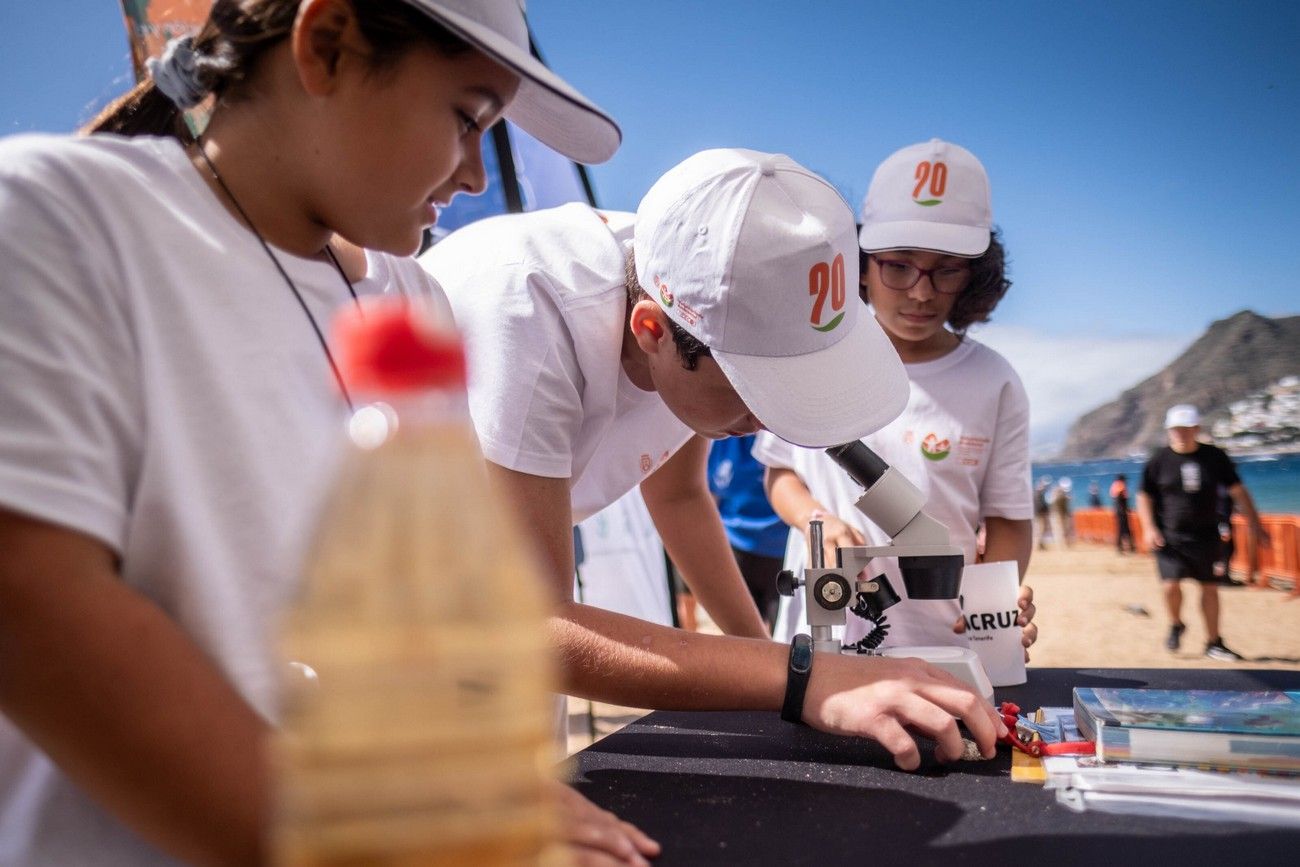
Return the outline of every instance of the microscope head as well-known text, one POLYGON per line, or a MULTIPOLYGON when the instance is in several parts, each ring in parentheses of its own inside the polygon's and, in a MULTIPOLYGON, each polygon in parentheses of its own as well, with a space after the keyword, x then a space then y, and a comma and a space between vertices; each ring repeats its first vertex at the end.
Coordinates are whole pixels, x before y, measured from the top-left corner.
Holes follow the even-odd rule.
POLYGON ((965 559, 962 553, 919 556, 898 556, 898 562, 901 575, 910 599, 923 599, 938 600, 958 598, 965 559))
POLYGON ((872 556, 896 557, 909 599, 956 599, 959 594, 965 555, 950 543, 948 529, 923 511, 925 499, 919 490, 899 472, 892 468, 860 440, 825 449, 826 453, 866 490, 855 506, 891 537, 891 545, 872 549, 872 556))

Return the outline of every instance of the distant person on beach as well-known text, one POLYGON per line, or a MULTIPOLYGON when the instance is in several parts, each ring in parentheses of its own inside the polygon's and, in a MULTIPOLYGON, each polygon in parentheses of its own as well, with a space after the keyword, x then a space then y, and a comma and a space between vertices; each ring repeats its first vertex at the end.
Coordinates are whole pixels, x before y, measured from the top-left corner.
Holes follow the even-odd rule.
MULTIPOLYGON (((862 210, 860 293, 904 362, 911 385, 907 407, 895 421, 862 440, 927 495, 926 512, 944 524, 970 564, 977 559, 977 528, 984 525, 983 561, 1014 561, 1023 579, 1031 554, 1033 505, 1028 450, 1028 399, 1017 373, 1001 355, 967 336, 967 329, 988 319, 1011 285, 1005 274, 1005 251, 992 223, 988 178, 978 159, 966 149, 937 139, 900 149, 875 170, 862 210)), ((787 552, 786 568, 797 570, 806 564, 809 521, 821 520, 828 562, 834 562, 834 546, 884 545, 889 537, 853 506, 862 489, 821 450, 799 448, 768 433, 759 433, 753 454, 768 466, 768 492, 777 513, 798 532, 787 552)), ((889 610, 890 633, 882 646, 964 643, 958 600, 904 600, 889 610)), ((784 606, 776 634, 787 635, 806 630, 801 594, 784 606)), ((1032 590, 1021 587, 1020 609, 1026 647, 1034 641, 1032 590)), ((851 617, 843 638, 848 643, 861 640, 872 627, 862 618, 851 617)), ((897 592, 906 593, 896 562, 886 558, 880 565, 897 592)))
POLYGON ((1088 491, 1088 504, 1090 508, 1101 508, 1103 504, 1101 497, 1099 484, 1095 480, 1089 482, 1088 491))
POLYGON ((1215 573, 1216 577, 1229 583, 1234 583, 1229 574, 1230 563, 1235 553, 1235 542, 1232 524, 1232 516, 1235 510, 1234 503, 1227 489, 1221 485, 1217 492, 1217 500, 1218 526, 1221 545, 1220 558, 1215 565, 1215 573))
POLYGON ((1119 554, 1130 553, 1135 553, 1136 549, 1129 518, 1129 493, 1126 474, 1118 473, 1113 481, 1109 491, 1109 495, 1112 501, 1113 509, 1116 525, 1116 546, 1119 554))
POLYGON ((1052 479, 1046 475, 1039 478, 1035 485, 1033 493, 1034 531, 1037 541, 1038 550, 1046 550, 1046 541, 1051 534, 1048 498, 1048 493, 1051 487, 1052 479))
POLYGON ((1062 477, 1052 490, 1049 501, 1050 509, 1050 520, 1054 542, 1058 549, 1071 547, 1074 536, 1071 502, 1072 480, 1067 477, 1062 477))
POLYGON ((1171 651, 1178 650, 1185 627, 1181 617, 1181 578, 1192 578, 1199 583, 1207 640, 1205 655, 1215 660, 1234 661, 1244 658, 1225 645, 1220 634, 1220 607, 1215 566, 1222 559, 1219 523, 1218 490, 1224 488, 1247 521, 1248 581, 1253 582, 1258 572, 1258 546, 1265 537, 1254 503, 1228 455, 1217 447, 1199 442, 1200 416, 1196 406, 1181 404, 1168 409, 1165 422, 1169 445, 1154 452, 1144 467, 1138 506, 1148 547, 1155 553, 1159 575, 1165 586, 1165 598, 1171 624, 1165 647, 1171 651))

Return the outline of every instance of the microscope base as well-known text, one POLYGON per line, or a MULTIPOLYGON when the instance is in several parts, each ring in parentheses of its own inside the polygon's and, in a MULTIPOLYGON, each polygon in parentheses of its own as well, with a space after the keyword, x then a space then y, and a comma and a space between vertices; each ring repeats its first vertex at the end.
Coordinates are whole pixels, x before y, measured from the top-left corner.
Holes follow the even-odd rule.
POLYGON ((994 704, 993 688, 975 652, 969 648, 950 646, 912 646, 887 648, 878 651, 878 655, 896 658, 919 658, 944 670, 971 686, 991 704, 994 704))

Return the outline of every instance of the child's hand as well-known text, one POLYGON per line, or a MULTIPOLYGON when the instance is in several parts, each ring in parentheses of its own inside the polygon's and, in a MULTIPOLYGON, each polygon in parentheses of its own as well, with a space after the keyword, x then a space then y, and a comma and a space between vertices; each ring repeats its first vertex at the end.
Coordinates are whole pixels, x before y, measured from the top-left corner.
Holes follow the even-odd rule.
MULTIPOLYGON (((864 537, 854 528, 835 516, 820 510, 815 510, 810 515, 809 520, 821 520, 823 527, 823 548, 826 564, 835 564, 835 554, 836 548, 845 547, 856 547, 865 545, 864 537)), ((809 543, 809 530, 807 522, 804 527, 805 542, 809 543)))
POLYGON ((553 783, 552 791, 560 806, 561 833, 571 862, 582 867, 596 867, 600 865, 648 865, 647 858, 658 856, 661 846, 630 823, 622 821, 612 813, 602 809, 568 786, 561 783, 553 783))
POLYGON ((941 669, 915 658, 843 657, 832 654, 817 654, 808 687, 803 719, 810 725, 831 733, 868 737, 881 743, 894 757, 895 763, 904 770, 915 770, 920 764, 920 751, 908 729, 914 730, 936 742, 936 757, 941 761, 957 761, 967 752, 956 722, 962 719, 985 759, 995 755, 995 742, 1008 731, 990 704, 967 685, 941 669))

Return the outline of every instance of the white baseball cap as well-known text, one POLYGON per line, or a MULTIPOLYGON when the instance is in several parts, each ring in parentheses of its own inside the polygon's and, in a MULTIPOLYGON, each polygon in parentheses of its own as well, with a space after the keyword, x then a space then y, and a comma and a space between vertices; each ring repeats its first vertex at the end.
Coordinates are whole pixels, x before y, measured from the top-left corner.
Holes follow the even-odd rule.
POLYGON ((532 55, 522 0, 406 0, 482 52, 521 76, 521 84, 514 99, 505 111, 505 117, 550 147, 581 163, 599 163, 608 160, 617 150, 621 142, 621 132, 615 121, 532 55))
POLYGON ((981 256, 989 247, 992 222, 991 200, 987 175, 980 161, 969 150, 936 138, 898 150, 881 163, 874 173, 862 207, 859 243, 862 249, 871 252, 899 249, 919 249, 967 257, 981 256))
POLYGON ((735 148, 701 151, 670 170, 654 184, 638 206, 633 241, 637 278, 670 318, 710 348, 713 357, 748 408, 769 431, 794 444, 824 448, 857 439, 883 427, 900 414, 908 400, 908 380, 900 360, 878 323, 858 298, 858 255, 852 211, 833 186, 787 157, 735 148))
POLYGON ((1200 423, 1200 417, 1198 409, 1194 405, 1186 404, 1180 404, 1169 408, 1166 414, 1164 426, 1167 429, 1178 427, 1198 427, 1200 423))

